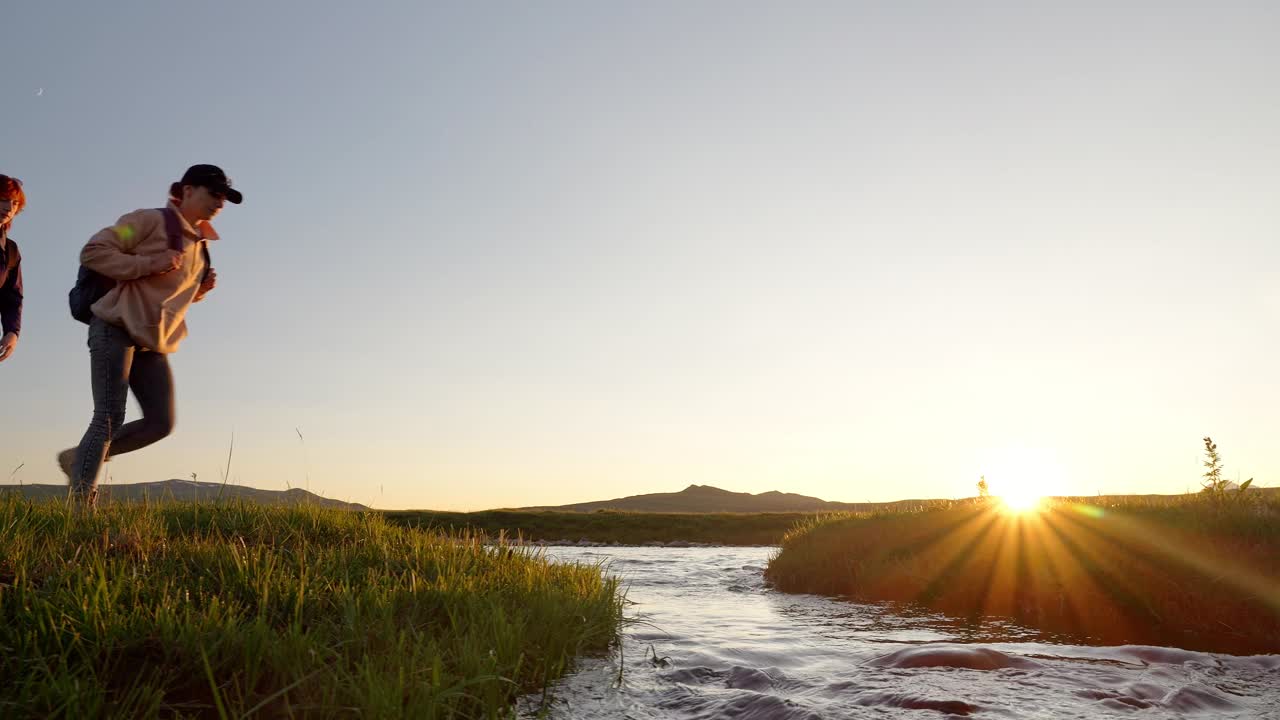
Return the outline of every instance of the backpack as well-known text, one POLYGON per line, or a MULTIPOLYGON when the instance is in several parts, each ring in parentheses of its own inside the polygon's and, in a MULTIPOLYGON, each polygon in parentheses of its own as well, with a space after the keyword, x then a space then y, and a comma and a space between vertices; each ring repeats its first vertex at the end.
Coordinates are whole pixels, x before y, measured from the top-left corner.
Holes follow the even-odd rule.
MULTIPOLYGON (((70 311, 73 318, 88 325, 94 317, 90 307, 116 286, 116 281, 81 264, 78 271, 76 281, 68 296, 70 311)), ((163 215, 170 248, 178 252, 182 251, 183 236, 177 213, 168 207, 158 209, 163 215)), ((202 247, 206 264, 205 277, 211 264, 206 242, 202 247)))

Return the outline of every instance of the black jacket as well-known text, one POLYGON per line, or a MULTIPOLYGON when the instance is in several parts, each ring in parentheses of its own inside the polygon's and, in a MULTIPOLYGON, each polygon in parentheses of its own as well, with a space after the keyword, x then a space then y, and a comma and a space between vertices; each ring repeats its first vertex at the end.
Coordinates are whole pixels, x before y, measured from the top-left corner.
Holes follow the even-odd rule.
POLYGON ((0 228, 0 324, 6 334, 10 332, 20 335, 23 304, 23 287, 20 252, 16 242, 7 237, 7 228, 0 228))

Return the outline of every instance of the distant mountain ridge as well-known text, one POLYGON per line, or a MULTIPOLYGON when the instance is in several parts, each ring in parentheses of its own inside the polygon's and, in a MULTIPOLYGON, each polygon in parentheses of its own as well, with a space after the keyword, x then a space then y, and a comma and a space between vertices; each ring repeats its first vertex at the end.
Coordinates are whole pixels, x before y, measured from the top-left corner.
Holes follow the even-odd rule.
MULTIPOLYGON (((286 490, 269 490, 228 484, 171 479, 164 481, 99 485, 99 492, 103 500, 134 502, 146 500, 157 501, 173 500, 182 501, 213 501, 219 499, 241 499, 264 504, 285 505, 314 504, 322 507, 355 510, 367 510, 367 506, 322 497, 301 488, 293 488, 286 490)), ((66 485, 35 484, 31 485, 0 485, 0 494, 15 493, 37 500, 66 498, 68 490, 66 485)))
MULTIPOLYGON (((514 508, 523 511, 593 512, 599 510, 612 510, 628 512, 680 513, 858 512, 911 508, 947 500, 937 499, 910 499, 886 502, 844 503, 791 493, 771 491, 756 494, 733 492, 710 486, 693 484, 679 492, 644 494, 612 499, 555 506, 542 506, 514 508)), ((1101 495, 1096 499, 1114 502, 1148 499, 1159 501, 1176 495, 1145 494, 1141 495, 1101 495)), ((1251 488, 1250 492, 1266 495, 1280 495, 1280 488, 1251 488)))
POLYGON ((848 503, 828 501, 819 498, 790 493, 771 491, 755 494, 729 491, 712 486, 692 484, 680 492, 644 494, 606 500, 555 506, 523 507, 518 510, 547 510, 577 512, 592 512, 598 510, 613 510, 634 512, 709 513, 721 512, 738 513, 783 512, 857 512, 923 504, 929 500, 906 500, 878 503, 848 503))

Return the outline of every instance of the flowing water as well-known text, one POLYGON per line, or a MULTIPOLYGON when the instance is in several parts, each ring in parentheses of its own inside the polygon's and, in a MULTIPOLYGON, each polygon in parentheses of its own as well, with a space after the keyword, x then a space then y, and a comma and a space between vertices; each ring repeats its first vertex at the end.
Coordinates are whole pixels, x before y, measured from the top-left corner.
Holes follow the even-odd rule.
MULTIPOLYGON (((628 616, 637 621, 625 630, 621 654, 581 661, 577 671, 558 684, 545 714, 559 720, 671 718, 675 719, 988 718, 1280 718, 1280 655, 1239 657, 1148 646, 1088 647, 1057 642, 1054 637, 1008 623, 987 621, 978 626, 899 605, 855 603, 810 595, 787 595, 767 588, 762 574, 772 548, 592 548, 556 547, 545 550, 555 560, 604 564, 627 585, 628 616)), ((525 698, 519 709, 528 715, 539 712, 539 698, 525 698)))

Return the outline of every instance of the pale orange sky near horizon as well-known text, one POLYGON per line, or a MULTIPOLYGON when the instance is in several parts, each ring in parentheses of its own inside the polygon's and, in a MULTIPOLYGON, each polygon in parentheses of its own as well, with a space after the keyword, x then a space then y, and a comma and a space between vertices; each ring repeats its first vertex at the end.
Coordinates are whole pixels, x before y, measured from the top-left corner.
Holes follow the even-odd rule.
POLYGON ((247 199, 217 219, 219 288, 190 314, 191 336, 173 358, 179 410, 175 436, 107 465, 111 483, 219 477, 234 433, 231 482, 265 488, 301 487, 376 507, 458 509, 563 504, 710 485, 738 492, 787 491, 847 502, 971 496, 981 474, 993 485, 1032 484, 1051 494, 1175 493, 1198 487, 1205 434, 1219 442, 1229 477, 1277 484, 1280 330, 1280 4, 1237 1, 1176 8, 1144 3, 795 3, 550 3, 492 8, 445 4, 222 3, 216 10, 129 0, 106 7, 28 4, 6 9, 0 171, 23 179, 31 202, 11 230, 23 249, 28 306, 18 353, 0 366, 0 470, 25 483, 62 482, 53 454, 80 439, 90 413, 86 333, 64 306, 80 244, 126 211, 163 202, 165 188, 192 162, 223 165, 247 199), (198 88, 200 113, 180 113, 193 75, 178 57, 218 58, 198 88))

